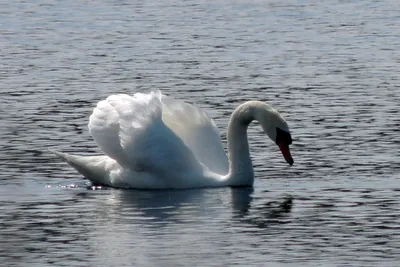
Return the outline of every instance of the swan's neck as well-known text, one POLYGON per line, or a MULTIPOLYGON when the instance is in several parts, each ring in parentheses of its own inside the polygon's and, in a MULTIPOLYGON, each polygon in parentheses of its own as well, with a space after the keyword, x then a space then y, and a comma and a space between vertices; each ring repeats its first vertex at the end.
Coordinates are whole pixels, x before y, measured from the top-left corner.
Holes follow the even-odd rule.
POLYGON ((237 108, 232 115, 228 127, 227 140, 228 138, 229 167, 229 172, 227 177, 230 185, 235 186, 252 186, 254 181, 254 173, 251 159, 249 149, 247 133, 247 129, 250 122, 254 119, 250 104, 246 103, 237 108))

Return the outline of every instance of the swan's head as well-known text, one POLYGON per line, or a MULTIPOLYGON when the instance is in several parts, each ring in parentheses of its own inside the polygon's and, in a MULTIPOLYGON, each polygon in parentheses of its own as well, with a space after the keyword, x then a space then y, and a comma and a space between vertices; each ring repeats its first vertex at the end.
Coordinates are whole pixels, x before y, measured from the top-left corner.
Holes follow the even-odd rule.
POLYGON ((292 140, 288 125, 284 119, 279 113, 279 112, 270 106, 264 103, 258 101, 254 103, 253 115, 255 120, 259 122, 264 131, 271 140, 278 145, 284 158, 285 158, 286 162, 292 165, 294 161, 291 155, 289 147, 292 143, 292 140))

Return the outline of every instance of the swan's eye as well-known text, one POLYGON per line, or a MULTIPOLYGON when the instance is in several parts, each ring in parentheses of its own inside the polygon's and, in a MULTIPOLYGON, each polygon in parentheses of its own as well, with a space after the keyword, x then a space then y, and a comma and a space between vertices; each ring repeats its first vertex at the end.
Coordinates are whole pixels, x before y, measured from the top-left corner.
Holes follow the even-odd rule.
POLYGON ((276 133, 277 131, 276 140, 276 144, 280 144, 281 143, 288 145, 292 144, 292 140, 291 135, 290 133, 281 129, 277 127, 276 128, 276 133))

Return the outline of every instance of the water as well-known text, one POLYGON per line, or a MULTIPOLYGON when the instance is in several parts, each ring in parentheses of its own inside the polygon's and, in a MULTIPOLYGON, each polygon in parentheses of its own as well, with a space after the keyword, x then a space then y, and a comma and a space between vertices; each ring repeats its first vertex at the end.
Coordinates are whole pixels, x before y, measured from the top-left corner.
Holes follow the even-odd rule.
POLYGON ((292 266, 396 266, 400 260, 400 184, 399 180, 400 160, 400 79, 398 74, 400 58, 399 1, 254 1, 214 1, 13 1, 0 3, 0 171, 0 265, 7 266, 292 266), (288 167, 276 147, 264 136, 257 124, 250 129, 249 137, 256 176, 255 189, 208 189, 181 191, 89 190, 79 174, 45 150, 50 147, 74 153, 90 154, 98 151, 87 131, 88 118, 95 104, 109 94, 143 92, 156 88, 177 98, 196 103, 214 117, 225 141, 228 118, 232 110, 245 100, 256 99, 267 101, 283 113, 291 128, 294 141, 292 151, 296 165, 288 167), (293 201, 292 209, 284 209, 283 204, 291 197, 293 201))

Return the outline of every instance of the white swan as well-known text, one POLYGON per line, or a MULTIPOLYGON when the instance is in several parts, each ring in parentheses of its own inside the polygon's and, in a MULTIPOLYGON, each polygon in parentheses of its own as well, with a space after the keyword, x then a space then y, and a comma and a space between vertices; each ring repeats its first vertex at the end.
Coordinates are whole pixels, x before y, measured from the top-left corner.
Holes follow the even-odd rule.
POLYGON ((193 105, 162 95, 160 91, 154 91, 148 94, 137 93, 132 96, 122 94, 109 96, 106 100, 100 101, 90 117, 89 129, 95 141, 105 154, 101 156, 79 156, 53 151, 57 155, 95 184, 121 188, 156 189, 183 189, 205 187, 244 186, 253 186, 254 176, 247 138, 247 128, 252 120, 257 120, 269 138, 277 144, 287 162, 292 165, 293 161, 289 148, 292 141, 288 126, 286 122, 277 111, 267 104, 257 101, 249 101, 239 106, 232 114, 228 128, 228 143, 229 161, 224 151, 219 132, 215 124, 204 111, 193 105))

